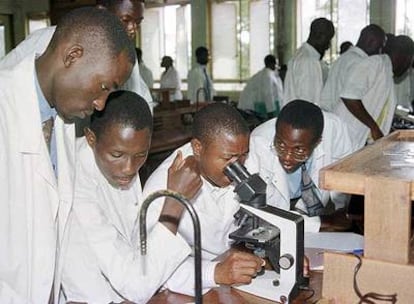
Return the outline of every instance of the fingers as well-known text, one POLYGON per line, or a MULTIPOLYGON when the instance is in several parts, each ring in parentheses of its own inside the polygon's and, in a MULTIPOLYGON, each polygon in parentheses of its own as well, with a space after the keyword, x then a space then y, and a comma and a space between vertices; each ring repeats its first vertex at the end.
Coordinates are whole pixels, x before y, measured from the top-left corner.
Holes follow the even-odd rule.
POLYGON ((178 170, 182 165, 183 159, 182 152, 179 150, 177 153, 177 154, 173 162, 170 167, 171 168, 174 170, 178 170))
POLYGON ((252 280, 262 268, 263 260, 255 255, 243 252, 234 252, 229 255, 224 261, 216 266, 216 270, 215 275, 216 283, 221 284, 233 285, 234 284, 249 284, 252 280))

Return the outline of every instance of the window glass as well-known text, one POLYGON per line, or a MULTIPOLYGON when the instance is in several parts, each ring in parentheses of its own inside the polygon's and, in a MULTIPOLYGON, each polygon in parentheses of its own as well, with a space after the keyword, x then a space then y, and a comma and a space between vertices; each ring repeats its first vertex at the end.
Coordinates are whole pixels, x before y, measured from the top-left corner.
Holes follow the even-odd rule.
POLYGON ((5 26, 2 24, 0 24, 0 58, 3 58, 5 56, 6 52, 6 48, 5 33, 5 26))
POLYGON ((191 12, 190 5, 169 5, 164 7, 150 8, 146 9, 145 14, 145 18, 140 27, 141 48, 143 53, 143 60, 148 68, 152 71, 154 80, 159 81, 163 68, 160 67, 162 57, 166 55, 172 57, 174 61, 174 65, 177 69, 181 78, 186 78, 191 57, 189 56, 191 48, 191 12))
POLYGON ((396 0, 396 34, 398 35, 403 34, 408 36, 413 37, 414 31, 414 0, 396 0))
POLYGON ((331 47, 326 53, 324 58, 327 62, 331 62, 337 58, 340 44, 345 41, 351 41, 354 45, 357 41, 361 29, 369 23, 369 0, 298 0, 297 25, 297 45, 298 47, 307 40, 309 34, 311 21, 320 17, 324 17, 332 21, 335 27, 335 35, 331 42, 331 47))

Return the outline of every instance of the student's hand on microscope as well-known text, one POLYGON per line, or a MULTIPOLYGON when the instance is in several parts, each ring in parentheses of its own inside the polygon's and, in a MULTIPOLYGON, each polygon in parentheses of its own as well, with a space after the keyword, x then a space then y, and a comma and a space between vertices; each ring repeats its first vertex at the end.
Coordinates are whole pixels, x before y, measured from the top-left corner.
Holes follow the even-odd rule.
POLYGON ((224 259, 224 260, 217 264, 215 270, 215 274, 214 276, 216 284, 234 285, 235 284, 249 284, 256 275, 261 271, 264 264, 264 260, 260 258, 253 254, 245 252, 237 251, 231 251, 224 259))
MULTIPOLYGON (((182 152, 178 151, 177 155, 173 162, 168 170, 168 175, 167 188, 172 191, 179 192, 189 200, 190 200, 195 196, 202 186, 202 182, 197 162, 193 156, 183 159, 182 152)), ((166 198, 159 220, 161 222, 172 232, 176 234, 181 216, 184 210, 184 206, 175 201, 175 199, 170 198, 166 198)))

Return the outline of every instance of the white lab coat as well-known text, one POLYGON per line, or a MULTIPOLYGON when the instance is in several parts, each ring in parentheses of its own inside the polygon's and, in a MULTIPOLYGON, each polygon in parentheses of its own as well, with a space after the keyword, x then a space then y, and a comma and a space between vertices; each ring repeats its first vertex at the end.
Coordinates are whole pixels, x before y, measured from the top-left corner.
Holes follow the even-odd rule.
POLYGON ((328 78, 322 91, 320 103, 319 104, 322 109, 332 112, 338 103, 342 102, 340 98, 340 93, 346 81, 350 76, 350 74, 355 66, 359 64, 362 60, 368 57, 368 56, 363 50, 358 47, 351 47, 348 51, 341 55, 332 65, 329 72, 328 78))
MULTIPOLYGON (((52 26, 46 28, 40 29, 29 35, 25 40, 20 43, 10 52, 6 56, 0 60, 0 68, 8 68, 14 65, 29 54, 29 53, 34 52, 41 55, 46 49, 55 31, 56 26, 52 26)), ((130 77, 121 89, 133 91, 143 97, 147 102, 152 110, 155 105, 151 95, 140 74, 137 61, 136 61, 132 71, 130 77)))
POLYGON ((410 68, 405 74, 394 82, 395 84, 395 91, 397 100, 397 104, 409 109, 413 108, 411 103, 414 99, 414 69, 410 68))
MULTIPOLYGON (((188 85, 187 97, 193 105, 197 100, 197 93, 200 88, 205 88, 207 83, 210 91, 211 99, 215 96, 215 92, 212 80, 209 74, 207 72, 207 81, 204 73, 204 69, 206 69, 206 65, 201 65, 197 63, 189 72, 187 77, 188 85)), ((200 90, 198 94, 198 101, 206 101, 206 96, 204 91, 200 90)))
POLYGON ((288 67, 284 83, 284 98, 283 105, 295 99, 299 99, 319 104, 320 100, 320 95, 324 84, 323 79, 322 62, 320 59, 320 54, 316 49, 306 42, 296 51, 296 52, 288 63, 288 67))
POLYGON ((172 66, 162 73, 160 80, 160 88, 172 88, 176 89, 174 91, 170 93, 170 101, 178 100, 182 100, 183 96, 181 90, 181 80, 177 70, 172 66))
MULTIPOLYGON (((208 261, 216 257, 230 248, 231 241, 227 235, 237 229, 234 220, 233 215, 239 210, 240 206, 236 195, 233 191, 235 187, 231 186, 223 188, 216 187, 203 179, 203 185, 196 197, 192 199, 193 205, 199 217, 201 226, 202 255, 205 260, 203 263, 203 288, 215 287, 214 278, 214 271, 216 262, 208 261)), ((168 169, 176 156, 178 150, 182 150, 183 158, 193 154, 191 144, 188 143, 178 149, 170 156, 154 171, 145 184, 144 191, 145 196, 157 190, 166 189, 167 183, 168 169)), ((185 265, 178 270, 173 279, 168 280, 167 287, 172 290, 188 294, 190 289, 185 283, 193 284, 192 280, 188 278, 190 274, 182 269, 190 269, 192 273, 192 267, 185 265)), ((194 245, 193 230, 193 225, 189 213, 185 211, 179 225, 179 233, 192 245, 194 245)), ((158 199, 159 209, 162 204, 163 199, 158 199)))
POLYGON ((149 89, 153 88, 153 85, 154 83, 152 71, 143 63, 145 62, 141 62, 140 64, 139 62, 139 72, 142 78, 146 85, 149 89))
MULTIPOLYGON (((361 100, 366 110, 378 124, 385 136, 389 133, 396 106, 396 100, 393 79, 392 65, 388 55, 374 55, 368 57, 360 62, 353 70, 343 88, 340 94, 341 98, 361 100)), ((334 111, 345 123, 348 127, 350 136, 354 145, 354 149, 358 149, 364 146, 370 135, 370 129, 362 123, 348 110, 342 101, 337 106, 334 111)))
POLYGON ((264 104, 266 109, 266 113, 274 112, 280 109, 283 98, 283 84, 277 72, 265 67, 260 71, 254 75, 252 77, 247 83, 245 87, 241 93, 237 108, 244 110, 250 110, 255 111, 255 104, 264 104))
MULTIPOLYGON (((276 131, 275 129, 276 117, 264 123, 253 130, 250 139, 250 148, 248 157, 246 161, 246 167, 252 173, 258 172, 267 184, 267 204, 286 210, 290 210, 290 197, 287 176, 276 155, 272 150, 272 145, 276 131)), ((324 120, 324 128, 321 143, 313 150, 311 167, 308 170, 311 178, 315 185, 318 185, 320 169, 340 159, 353 152, 351 141, 346 127, 337 116, 331 113, 323 112, 324 120)), ((328 191, 320 189, 322 203, 326 206, 330 198, 337 208, 344 208, 350 197, 339 192, 328 191)), ((319 226, 320 222, 318 217, 310 218, 304 215, 305 221, 305 231, 310 231, 319 230, 319 226)), ((304 209, 305 207, 302 201, 298 201, 299 208, 304 209)))
POLYGON ((58 182, 55 175, 43 135, 34 76, 35 53, 31 53, 16 66, 0 71, 0 146, 0 191, 2 198, 0 202, 0 242, 2 246, 0 253, 0 303, 47 303, 51 292, 54 276, 55 300, 58 299, 62 261, 59 257, 59 252, 64 251, 65 246, 63 242, 68 215, 72 205, 75 154, 74 149, 75 132, 73 124, 66 124, 57 116, 55 120, 55 127, 58 168, 58 182))
POLYGON ((146 303, 171 274, 191 252, 190 246, 178 235, 174 235, 163 225, 158 222, 158 213, 155 218, 151 216, 151 206, 148 215, 148 224, 147 254, 145 258, 141 256, 139 242, 139 229, 134 230, 134 224, 143 201, 140 181, 138 176, 130 190, 119 190, 110 185, 97 166, 95 160, 93 152, 84 138, 78 138, 77 154, 78 158, 75 188, 75 198, 69 227, 70 231, 67 249, 65 253, 65 264, 62 285, 68 301, 73 301, 93 303, 101 303, 120 302, 126 299, 135 303, 146 303))

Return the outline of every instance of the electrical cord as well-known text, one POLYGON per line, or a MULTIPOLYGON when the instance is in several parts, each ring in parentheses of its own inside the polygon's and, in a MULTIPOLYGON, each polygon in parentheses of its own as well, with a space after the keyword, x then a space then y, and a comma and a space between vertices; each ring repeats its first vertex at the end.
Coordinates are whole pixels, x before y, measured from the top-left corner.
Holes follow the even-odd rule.
MULTIPOLYGON (((311 288, 307 286, 301 286, 300 285, 299 290, 303 291, 310 292, 310 295, 308 296, 304 299, 303 298, 304 303, 307 303, 315 294, 315 293, 314 289, 311 288)), ((316 303, 315 301, 314 303, 316 303)))
POLYGON ((358 286, 357 279, 357 275, 362 265, 362 260, 360 256, 356 254, 351 254, 358 259, 358 263, 355 267, 354 269, 353 286, 355 292, 359 299, 359 300, 358 304, 362 304, 364 303, 371 304, 375 304, 374 300, 393 303, 393 304, 397 302, 397 295, 396 293, 388 295, 385 295, 373 292, 369 292, 363 295, 360 290, 358 286))

